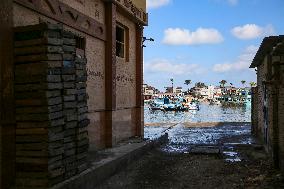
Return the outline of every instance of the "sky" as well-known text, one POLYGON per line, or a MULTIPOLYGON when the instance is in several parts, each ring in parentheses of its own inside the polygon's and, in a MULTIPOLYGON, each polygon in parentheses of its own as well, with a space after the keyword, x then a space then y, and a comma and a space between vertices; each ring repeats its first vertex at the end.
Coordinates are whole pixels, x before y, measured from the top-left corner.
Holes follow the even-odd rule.
POLYGON ((180 86, 187 89, 183 82, 189 78, 192 82, 191 87, 197 82, 203 82, 208 85, 219 85, 219 82, 223 79, 237 87, 242 85, 240 80, 245 80, 248 86, 251 81, 256 82, 256 73, 254 69, 250 69, 249 66, 262 41, 265 36, 278 35, 284 35, 284 0, 147 0, 148 24, 144 30, 144 36, 148 38, 153 38, 155 42, 145 41, 144 56, 144 82, 163 91, 165 86, 171 86, 170 78, 174 78, 174 87, 180 86))

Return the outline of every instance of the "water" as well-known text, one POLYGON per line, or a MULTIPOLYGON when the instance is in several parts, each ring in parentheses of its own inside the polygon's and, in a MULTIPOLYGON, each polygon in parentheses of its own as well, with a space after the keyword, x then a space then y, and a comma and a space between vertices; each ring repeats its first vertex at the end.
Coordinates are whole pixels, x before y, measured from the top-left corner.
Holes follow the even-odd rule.
MULTIPOLYGON (((145 106, 145 120, 144 137, 150 139, 154 139, 165 133, 168 133, 169 139, 169 144, 165 146, 162 150, 171 153, 188 153, 194 146, 203 145, 207 145, 219 146, 225 143, 250 144, 254 142, 250 134, 251 130, 250 128, 251 112, 250 106, 246 107, 230 108, 224 108, 220 106, 213 106, 204 104, 200 104, 200 111, 178 112, 151 111, 149 107, 145 106), (226 123, 217 125, 211 122, 235 122, 233 123, 226 123), (209 122, 205 124, 200 124, 198 123, 209 122)), ((224 154, 225 160, 235 162, 241 161, 236 152, 232 149, 227 149, 224 154)))
POLYGON ((149 106, 145 105, 144 112, 144 116, 145 116, 144 120, 145 124, 150 123, 167 123, 190 122, 250 122, 251 118, 251 106, 247 106, 234 108, 224 108, 220 106, 214 105, 200 104, 200 111, 192 110, 188 112, 165 112, 157 110, 152 112, 149 108, 149 106))

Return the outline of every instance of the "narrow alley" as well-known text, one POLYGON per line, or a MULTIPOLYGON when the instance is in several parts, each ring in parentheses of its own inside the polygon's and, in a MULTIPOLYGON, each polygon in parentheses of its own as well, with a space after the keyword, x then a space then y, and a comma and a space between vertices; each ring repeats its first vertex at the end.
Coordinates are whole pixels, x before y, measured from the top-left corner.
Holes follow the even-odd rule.
MULTIPOLYGON (((279 172, 274 170, 272 164, 261 145, 254 141, 250 134, 250 125, 246 124, 242 125, 239 123, 234 126, 223 124, 223 126, 218 126, 202 128, 191 128, 181 126, 181 124, 168 130, 169 134, 169 143, 154 149, 148 152, 137 161, 131 164, 118 173, 113 176, 97 188, 103 189, 120 188, 202 188, 206 189, 209 188, 284 188, 283 182, 281 185, 279 172), (187 130, 187 134, 191 140, 195 135, 200 141, 184 141, 184 136, 178 136, 180 130, 187 130), (209 134, 215 137, 200 137, 209 134), (194 132, 198 129, 200 132, 194 132)), ((151 130, 155 130, 152 134, 159 129, 156 127, 151 130)))

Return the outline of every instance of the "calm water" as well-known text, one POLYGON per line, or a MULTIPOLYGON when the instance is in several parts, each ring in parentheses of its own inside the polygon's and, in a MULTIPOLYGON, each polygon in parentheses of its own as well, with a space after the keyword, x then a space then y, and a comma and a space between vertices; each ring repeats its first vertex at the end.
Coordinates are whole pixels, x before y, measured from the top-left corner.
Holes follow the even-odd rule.
POLYGON ((251 120, 251 107, 249 106, 245 107, 231 108, 224 108, 220 107, 222 106, 201 104, 200 106, 200 110, 198 111, 192 110, 188 112, 164 112, 159 110, 153 111, 151 111, 147 105, 145 105, 144 114, 145 118, 144 119, 145 124, 150 123, 169 123, 192 122, 250 122, 251 120))
POLYGON ((200 104, 200 111, 180 112, 172 112, 152 111, 145 105, 145 124, 156 126, 145 126, 144 133, 145 138, 153 139, 158 137, 163 134, 168 133, 170 141, 166 148, 167 151, 172 151, 183 152, 188 150, 191 145, 218 145, 225 142, 232 142, 230 138, 234 138, 235 142, 245 144, 253 143, 250 134, 250 123, 241 123, 237 124, 231 123, 220 126, 210 127, 187 127, 185 123, 208 122, 251 122, 251 107, 229 108, 223 108, 220 106, 213 106, 204 104, 200 104))

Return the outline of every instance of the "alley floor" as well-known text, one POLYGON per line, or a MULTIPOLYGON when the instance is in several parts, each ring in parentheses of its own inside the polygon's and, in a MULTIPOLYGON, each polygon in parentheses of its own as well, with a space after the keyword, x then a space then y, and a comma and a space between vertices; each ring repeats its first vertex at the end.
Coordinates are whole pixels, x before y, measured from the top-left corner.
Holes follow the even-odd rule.
MULTIPOLYGON (((244 188, 253 188, 257 189, 262 188, 284 188, 284 183, 278 171, 274 170, 273 166, 261 145, 254 142, 252 144, 253 139, 248 132, 239 132, 239 129, 244 130, 245 127, 249 128, 249 125, 244 127, 244 124, 238 125, 232 125, 231 123, 228 125, 215 126, 210 129, 216 130, 215 135, 217 131, 225 131, 221 128, 230 128, 230 134, 232 129, 239 134, 231 134, 221 135, 217 133, 219 137, 203 137, 205 142, 192 143, 184 140, 184 136, 179 136, 180 130, 186 129, 183 124, 172 129, 168 130, 169 134, 169 143, 151 150, 146 153, 136 161, 131 163, 121 171, 114 175, 96 188, 103 189, 145 189, 176 189, 185 188, 202 189, 219 188, 223 189, 244 188), (181 143, 180 144, 178 138, 183 138, 181 143)), ((187 135, 192 137, 196 135, 196 128, 193 130, 187 130, 187 135)), ((209 131, 207 126, 206 131, 200 130, 198 139, 208 131, 209 131)), ((211 134, 215 132, 210 131, 211 134)))
POLYGON ((100 186, 98 188, 103 189, 130 188, 128 189, 145 188, 153 189, 188 188, 202 188, 206 189, 211 188, 222 188, 226 189, 233 188, 284 188, 284 182, 281 183, 280 176, 277 171, 274 171, 271 163, 263 153, 262 150, 240 149, 239 151, 243 158, 243 160, 239 162, 226 162, 222 156, 214 154, 210 155, 207 154, 173 153, 164 152, 161 148, 151 150, 137 161, 131 164, 123 170, 106 181, 100 186))

